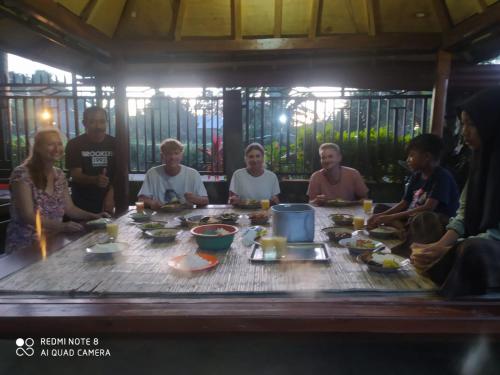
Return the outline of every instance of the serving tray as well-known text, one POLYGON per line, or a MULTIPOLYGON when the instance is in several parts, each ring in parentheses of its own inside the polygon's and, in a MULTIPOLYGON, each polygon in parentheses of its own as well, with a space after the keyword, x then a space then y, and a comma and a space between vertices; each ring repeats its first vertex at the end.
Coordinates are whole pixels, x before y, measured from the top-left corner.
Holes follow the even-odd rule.
POLYGON ((306 242, 302 243, 287 243, 287 250, 286 254, 280 257, 265 257, 262 248, 259 243, 254 244, 252 252, 249 259, 253 262, 267 263, 280 262, 311 262, 315 263, 328 262, 331 260, 325 243, 311 242, 306 242))

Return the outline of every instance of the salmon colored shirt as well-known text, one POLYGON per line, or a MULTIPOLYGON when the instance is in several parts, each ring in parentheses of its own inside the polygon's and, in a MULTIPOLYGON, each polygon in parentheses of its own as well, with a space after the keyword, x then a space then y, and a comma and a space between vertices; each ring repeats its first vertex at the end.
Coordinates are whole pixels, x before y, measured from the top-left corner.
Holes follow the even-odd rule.
POLYGON ((307 193, 310 200, 314 200, 317 195, 325 195, 327 199, 342 199, 348 201, 354 201, 367 196, 368 189, 360 173, 355 169, 342 166, 341 169, 341 176, 339 182, 333 185, 328 181, 324 175, 324 169, 314 172, 311 176, 307 193))

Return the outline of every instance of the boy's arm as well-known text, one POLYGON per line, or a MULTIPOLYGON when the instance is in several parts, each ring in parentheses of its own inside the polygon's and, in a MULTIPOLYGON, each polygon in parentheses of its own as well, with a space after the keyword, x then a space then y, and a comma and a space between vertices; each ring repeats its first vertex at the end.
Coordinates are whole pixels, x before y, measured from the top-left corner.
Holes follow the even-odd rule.
MULTIPOLYGON (((392 221, 393 220, 404 219, 414 215, 420 212, 429 211, 434 211, 437 206, 439 202, 438 200, 432 198, 428 198, 423 205, 420 206, 413 209, 390 214, 390 220, 392 221)), ((389 210, 383 215, 388 215, 389 210)), ((401 201, 403 202, 408 203, 405 201, 401 201)))
POLYGON ((399 202, 399 203, 387 210, 383 212, 378 214, 379 215, 390 215, 399 213, 406 210, 408 206, 408 202, 404 199, 399 202))

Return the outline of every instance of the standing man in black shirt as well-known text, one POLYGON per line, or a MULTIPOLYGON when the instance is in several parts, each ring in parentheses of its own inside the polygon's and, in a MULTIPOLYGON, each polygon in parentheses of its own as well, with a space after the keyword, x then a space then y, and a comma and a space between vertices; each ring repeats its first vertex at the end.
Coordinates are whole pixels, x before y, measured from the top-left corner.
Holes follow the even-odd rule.
POLYGON ((83 115, 83 122, 86 132, 79 136, 69 141, 66 147, 66 166, 69 170, 72 183, 72 199, 76 206, 88 211, 98 213, 104 211, 112 214, 115 206, 114 197, 114 191, 112 182, 115 170, 115 157, 116 143, 115 138, 107 134, 107 113, 103 108, 94 106, 86 109, 83 115))

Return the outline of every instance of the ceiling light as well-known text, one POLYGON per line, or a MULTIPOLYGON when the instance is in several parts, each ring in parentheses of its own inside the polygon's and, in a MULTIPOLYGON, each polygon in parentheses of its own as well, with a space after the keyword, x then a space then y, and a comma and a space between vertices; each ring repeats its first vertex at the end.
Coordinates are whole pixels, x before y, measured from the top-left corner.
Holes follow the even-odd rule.
POLYGON ((417 12, 413 15, 415 15, 415 17, 420 19, 423 18, 427 17, 427 13, 423 12, 417 12))

